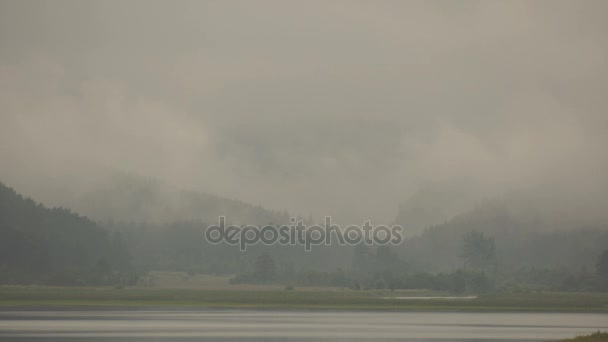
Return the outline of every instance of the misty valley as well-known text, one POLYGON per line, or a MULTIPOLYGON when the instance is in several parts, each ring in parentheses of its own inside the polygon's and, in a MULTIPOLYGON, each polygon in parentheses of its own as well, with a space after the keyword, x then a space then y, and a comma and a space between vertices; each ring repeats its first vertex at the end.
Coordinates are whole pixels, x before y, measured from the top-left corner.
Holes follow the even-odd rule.
POLYGON ((608 38, 608 0, 291 0, 0 0, 0 340, 21 342, 346 341, 506 342, 516 341, 608 342, 608 38))
MULTIPOLYGON (((206 219, 197 212, 192 212, 191 219, 171 222, 113 221, 96 222, 63 208, 48 208, 2 184, 1 190, 2 202, 2 270, 0 281, 8 285, 101 286, 125 287, 130 286, 154 287, 154 272, 183 272, 184 284, 199 274, 228 279, 226 284, 281 285, 287 288, 318 287, 356 291, 379 290, 422 290, 453 294, 480 294, 498 292, 526 293, 541 291, 582 292, 602 292, 608 290, 608 231, 603 227, 588 227, 559 231, 532 231, 528 222, 510 214, 507 204, 487 203, 440 225, 430 227, 418 235, 408 237, 398 245, 368 245, 363 241, 355 245, 342 245, 338 243, 314 245, 309 252, 300 244, 253 244, 244 251, 237 246, 224 243, 209 243, 204 237, 206 228, 218 222, 211 209, 206 219)), ((156 183, 129 179, 130 188, 125 185, 120 196, 123 200, 131 197, 133 207, 156 205, 162 198, 156 183)), ((258 224, 290 224, 288 213, 277 213, 238 202, 235 206, 235 220, 245 219, 258 224)), ((189 194, 183 201, 191 201, 194 208, 199 197, 189 194)), ((221 201, 229 201, 217 198, 216 208, 222 208, 221 201)))
MULTIPOLYGON (((114 198, 119 198, 130 207, 158 206, 163 201, 178 201, 181 208, 195 208, 203 200, 207 211, 192 210, 190 219, 167 222, 136 220, 93 220, 64 208, 50 208, 18 193, 7 185, 0 185, 0 283, 0 337, 36 341, 41 338, 84 338, 142 339, 153 337, 166 340, 231 338, 266 339, 322 339, 346 338, 349 334, 341 330, 347 319, 350 331, 360 338, 395 338, 508 339, 527 340, 566 337, 603 329, 607 323, 604 315, 608 306, 608 231, 603 227, 587 227, 565 230, 530 230, 528 221, 513 214, 506 202, 488 202, 450 220, 407 237, 397 245, 366 245, 364 239, 357 245, 320 244, 307 251, 304 244, 252 244, 244 251, 234 244, 208 242, 204 237, 206 227, 217 223, 216 215, 230 207, 235 221, 263 224, 291 224, 290 215, 204 194, 178 192, 168 199, 161 183, 130 176, 112 177, 120 193, 94 199, 96 207, 110 206, 114 198), (304 310, 337 311, 341 321, 323 320, 316 314, 284 323, 282 317, 296 313, 280 313, 275 310, 304 310), (417 314, 401 316, 398 312, 429 312, 462 312, 428 317, 437 323, 419 319, 417 314), (520 322, 507 325, 501 315, 518 318, 520 322), (107 319, 122 321, 128 314, 129 329, 107 319), (248 316, 257 323, 249 327, 243 324, 248 316), (364 327, 377 320, 385 323, 373 323, 375 333, 364 327), (311 324, 320 329, 314 334, 307 332, 311 324), (152 328, 161 320, 164 328, 157 331, 152 328), (83 308, 95 311, 70 314, 83 308), (532 325, 526 315, 536 315, 532 325), (369 333, 355 333, 357 326, 369 333), (543 311, 554 312, 544 319, 543 311), (230 326, 235 318, 239 328, 230 326), (537 322, 548 318, 546 326, 537 322), (482 311, 495 314, 472 314, 482 311)), ((313 225, 312 218, 300 220, 313 225)), ((85 207, 90 198, 79 203, 85 207)))

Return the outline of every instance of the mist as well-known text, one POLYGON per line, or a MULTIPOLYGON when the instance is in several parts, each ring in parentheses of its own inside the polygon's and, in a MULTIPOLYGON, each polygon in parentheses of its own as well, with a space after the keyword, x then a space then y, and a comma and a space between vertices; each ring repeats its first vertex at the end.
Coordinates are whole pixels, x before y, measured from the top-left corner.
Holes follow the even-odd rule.
POLYGON ((0 339, 36 341, 130 340, 343 341, 353 338, 363 341, 608 341, 608 265, 608 0, 315 0, 293 1, 267 0, 0 0, 0 339))
POLYGON ((343 224, 373 220, 379 223, 393 223, 403 205, 411 209, 423 204, 434 208, 428 216, 404 221, 418 227, 438 223, 490 199, 508 198, 517 203, 533 203, 544 212, 561 213, 572 226, 606 222, 608 201, 608 99, 606 95, 608 76, 607 3, 603 1, 416 2, 278 1, 184 1, 176 3, 151 1, 0 1, 0 179, 51 205, 73 205, 78 195, 96 190, 113 173, 120 172, 157 180, 171 187, 208 193, 317 219, 329 214, 343 224))

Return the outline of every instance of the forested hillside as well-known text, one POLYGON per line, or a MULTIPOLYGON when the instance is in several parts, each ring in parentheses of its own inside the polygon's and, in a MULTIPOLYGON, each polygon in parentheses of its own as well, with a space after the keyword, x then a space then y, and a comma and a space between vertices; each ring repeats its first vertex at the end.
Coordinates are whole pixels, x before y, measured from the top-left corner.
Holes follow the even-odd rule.
MULTIPOLYGON (((337 244, 314 246, 310 253, 300 245, 250 245, 244 253, 238 246, 208 243, 204 238, 204 228, 217 222, 209 220, 176 220, 165 222, 132 222, 108 220, 98 223, 63 208, 48 208, 0 183, 0 284, 100 285, 122 285, 137 284, 138 276, 157 270, 207 274, 236 275, 233 282, 279 282, 298 285, 335 286, 357 288, 423 288, 456 292, 481 292, 499 288, 510 288, 514 282, 518 287, 567 290, 604 289, 606 273, 598 274, 598 261, 608 245, 608 230, 603 227, 574 227, 570 230, 555 230, 537 229, 534 221, 523 219, 498 202, 489 202, 439 225, 433 226, 395 246, 342 246, 337 244)), ((121 194, 130 193, 141 201, 138 210, 145 213, 155 207, 154 196, 138 195, 131 188, 116 192, 108 190, 102 197, 109 199, 121 199, 121 194)), ((256 224, 280 223, 284 216, 263 210, 248 218, 256 224)), ((202 212, 229 216, 230 212, 208 203, 195 201, 202 212)), ((119 201, 117 213, 130 210, 124 203, 119 201)), ((236 207, 243 209, 256 207, 243 204, 236 207)), ((314 224, 309 220, 304 220, 307 225, 314 224)))
POLYGON ((134 276, 130 273, 129 252, 118 234, 112 235, 88 219, 63 208, 48 208, 32 199, 21 196, 14 190, 0 183, 0 284, 46 284, 79 285, 116 284, 127 284, 134 281, 134 276))
POLYGON ((441 224, 426 228, 420 235, 408 239, 400 250, 400 255, 411 262, 418 268, 436 272, 453 270, 463 266, 462 253, 463 236, 471 231, 481 232, 494 240, 496 265, 501 271, 511 271, 524 268, 547 268, 577 270, 584 268, 591 269, 600 253, 608 247, 608 230, 606 226, 573 226, 566 230, 542 228, 544 217, 529 219, 512 212, 508 206, 501 202, 494 201, 485 203, 466 213, 457 216, 441 224))

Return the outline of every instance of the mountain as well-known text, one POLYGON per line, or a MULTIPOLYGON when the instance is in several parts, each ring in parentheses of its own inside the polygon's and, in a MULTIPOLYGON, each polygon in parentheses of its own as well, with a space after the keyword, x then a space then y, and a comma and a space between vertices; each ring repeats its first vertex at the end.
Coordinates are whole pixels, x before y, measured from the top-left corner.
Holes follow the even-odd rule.
POLYGON ((560 226, 555 229, 549 229, 546 224, 552 220, 544 220, 542 216, 524 215, 505 201, 486 201, 478 206, 443 223, 429 227, 417 236, 407 239, 399 250, 402 257, 416 265, 416 268, 431 271, 448 271, 463 267, 462 252, 463 238, 466 233, 474 231, 481 232, 486 236, 495 239, 497 267, 503 271, 531 268, 570 269, 593 268, 598 255, 608 247, 608 230, 606 225, 588 225, 584 224, 574 225, 567 230, 560 226))
POLYGON ((219 216, 226 216, 228 222, 235 224, 252 224, 261 225, 270 223, 289 222, 289 217, 287 213, 268 210, 260 206, 255 206, 239 200, 225 198, 207 193, 180 189, 157 180, 118 172, 95 182, 84 190, 67 192, 63 194, 57 194, 67 206, 97 221, 115 221, 165 223, 177 221, 192 221, 217 222, 219 216))
POLYGON ((475 205, 482 198, 482 194, 474 191, 477 187, 472 185, 470 181, 462 180, 459 182, 442 182, 426 183, 400 204, 394 223, 400 225, 405 228, 404 233, 407 236, 414 236, 420 234, 427 227, 443 223, 456 216, 464 213, 472 209, 475 205))

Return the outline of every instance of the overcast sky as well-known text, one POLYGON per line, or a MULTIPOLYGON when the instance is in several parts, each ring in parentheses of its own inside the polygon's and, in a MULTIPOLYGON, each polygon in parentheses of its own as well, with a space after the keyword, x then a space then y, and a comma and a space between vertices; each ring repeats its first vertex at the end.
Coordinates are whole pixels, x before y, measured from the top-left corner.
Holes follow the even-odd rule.
POLYGON ((465 184, 483 198, 526 189, 561 188, 563 195, 591 196, 598 209, 608 201, 608 1, 332 1, 1 1, 0 6, 0 181, 37 193, 36 182, 85 182, 92 171, 119 170, 161 179, 182 188, 195 189, 318 218, 330 214, 347 223, 368 219, 391 223, 400 202, 430 184, 465 184))

